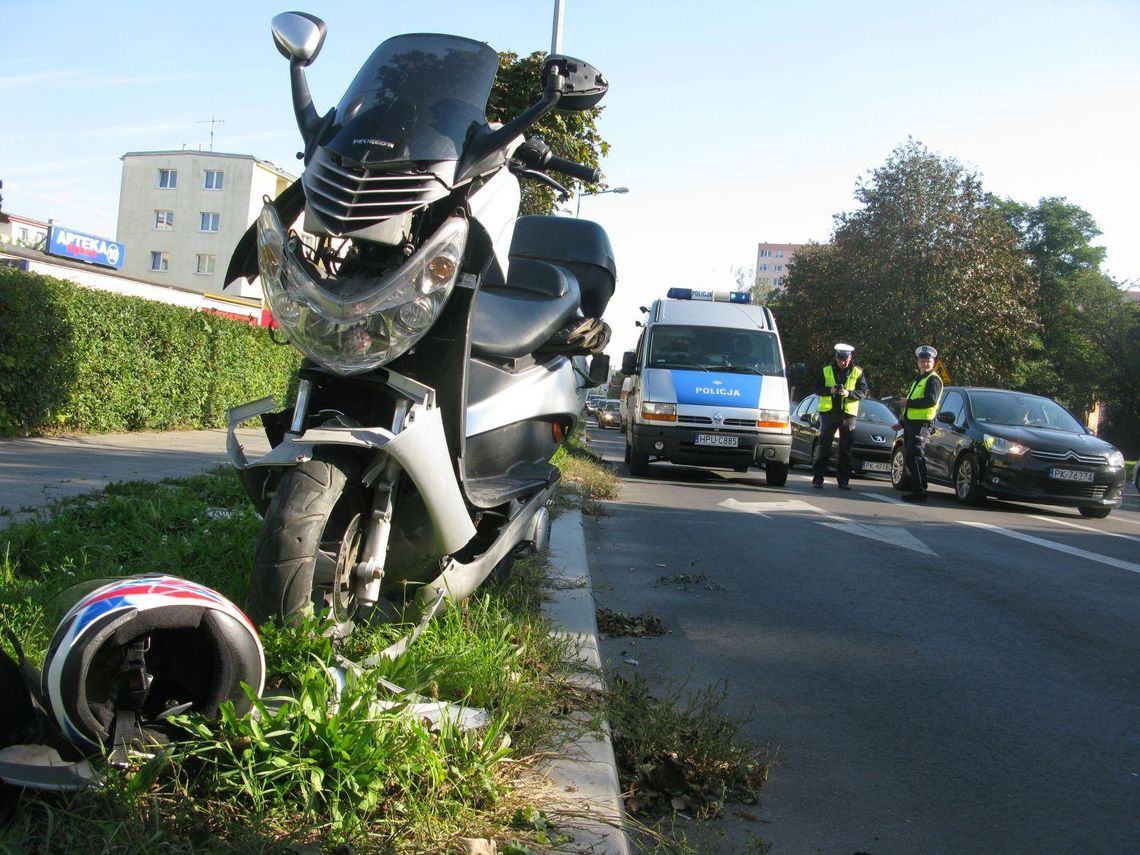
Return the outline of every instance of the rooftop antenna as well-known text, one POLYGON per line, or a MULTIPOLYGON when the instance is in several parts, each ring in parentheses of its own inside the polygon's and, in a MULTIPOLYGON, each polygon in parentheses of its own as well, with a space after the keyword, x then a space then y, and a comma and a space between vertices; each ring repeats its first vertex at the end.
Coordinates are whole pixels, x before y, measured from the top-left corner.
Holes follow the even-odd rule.
POLYGON ((212 116, 210 120, 203 120, 195 122, 201 124, 207 123, 211 125, 210 136, 209 151, 213 152, 214 132, 214 126, 217 124, 223 124, 225 120, 217 119, 212 116))

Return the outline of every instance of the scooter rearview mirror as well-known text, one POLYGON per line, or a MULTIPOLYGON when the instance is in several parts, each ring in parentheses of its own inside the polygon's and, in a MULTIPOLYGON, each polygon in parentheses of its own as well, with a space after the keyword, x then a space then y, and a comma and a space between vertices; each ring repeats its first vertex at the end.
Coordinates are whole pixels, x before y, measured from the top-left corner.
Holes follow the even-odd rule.
POLYGON ((327 31, 326 24, 320 19, 304 12, 287 12, 276 15, 270 23, 275 46, 285 58, 307 66, 313 62, 321 50, 327 31))

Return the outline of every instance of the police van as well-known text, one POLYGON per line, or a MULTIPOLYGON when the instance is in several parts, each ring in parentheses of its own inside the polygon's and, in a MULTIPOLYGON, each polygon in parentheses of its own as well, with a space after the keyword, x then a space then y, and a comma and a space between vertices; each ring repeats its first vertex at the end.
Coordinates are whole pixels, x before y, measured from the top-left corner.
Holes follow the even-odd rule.
POLYGON ((648 311, 636 350, 623 354, 622 372, 633 379, 625 403, 625 459, 633 476, 647 476, 650 459, 689 465, 727 467, 743 473, 753 464, 764 465, 768 485, 783 486, 787 479, 791 441, 789 418, 789 389, 781 343, 773 314, 766 306, 752 305, 749 293, 672 288, 664 300, 656 300, 648 311))

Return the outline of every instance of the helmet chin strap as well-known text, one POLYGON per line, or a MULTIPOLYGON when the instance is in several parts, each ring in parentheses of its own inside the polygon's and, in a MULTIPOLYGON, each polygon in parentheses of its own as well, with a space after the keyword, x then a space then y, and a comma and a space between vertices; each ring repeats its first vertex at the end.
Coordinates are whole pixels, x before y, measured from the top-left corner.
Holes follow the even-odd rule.
POLYGON ((113 749, 108 761, 113 765, 123 767, 128 766, 128 750, 130 742, 142 731, 138 721, 154 678, 147 670, 145 656, 150 647, 150 636, 145 636, 124 646, 122 662, 119 669, 119 688, 112 730, 113 749))

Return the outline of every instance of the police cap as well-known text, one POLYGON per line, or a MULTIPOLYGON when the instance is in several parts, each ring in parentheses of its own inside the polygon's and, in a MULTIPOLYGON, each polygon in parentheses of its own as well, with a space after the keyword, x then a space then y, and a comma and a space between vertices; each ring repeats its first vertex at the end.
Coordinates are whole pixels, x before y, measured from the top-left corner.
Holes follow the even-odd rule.
POLYGON ((922 359, 926 358, 933 359, 937 359, 938 353, 934 347, 927 345, 922 345, 916 349, 915 354, 918 359, 922 359))
POLYGON ((850 356, 853 352, 855 348, 851 345, 843 343, 837 343, 834 347, 834 353, 840 357, 845 357, 850 356))

